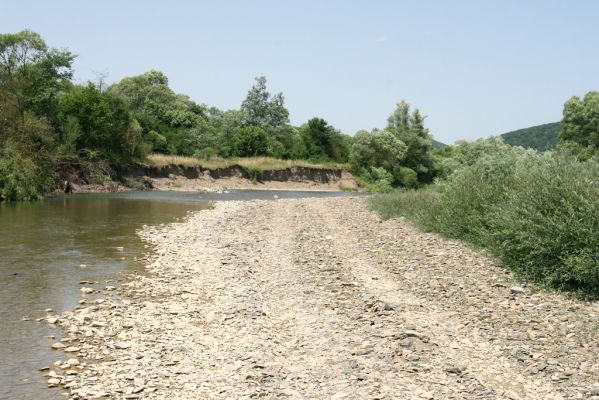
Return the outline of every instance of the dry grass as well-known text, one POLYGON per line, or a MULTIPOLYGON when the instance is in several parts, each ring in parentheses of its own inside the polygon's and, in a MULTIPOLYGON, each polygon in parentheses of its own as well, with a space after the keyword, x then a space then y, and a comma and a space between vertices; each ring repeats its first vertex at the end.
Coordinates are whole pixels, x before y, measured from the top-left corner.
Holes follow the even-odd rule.
POLYGON ((209 159, 201 159, 190 157, 156 154, 152 154, 147 158, 148 163, 153 166, 162 167, 169 165, 179 165, 187 167, 202 167, 212 169, 221 168, 225 168, 236 164, 246 168, 265 170, 281 169, 295 167, 304 167, 320 169, 348 169, 348 165, 339 163, 313 163, 301 160, 282 160, 273 158, 265 157, 237 158, 226 159, 219 157, 213 157, 209 159))

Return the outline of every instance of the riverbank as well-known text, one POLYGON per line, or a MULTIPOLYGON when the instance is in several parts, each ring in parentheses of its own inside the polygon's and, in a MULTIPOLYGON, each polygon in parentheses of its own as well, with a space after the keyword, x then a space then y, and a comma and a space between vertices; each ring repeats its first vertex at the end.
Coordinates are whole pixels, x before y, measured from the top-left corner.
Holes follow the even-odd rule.
POLYGON ((155 250, 146 261, 149 275, 136 277, 118 289, 120 299, 113 297, 113 286, 96 292, 83 287, 85 302, 74 311, 47 318, 61 327, 65 337, 54 346, 67 354, 49 373, 49 385, 64 388, 72 398, 249 398, 396 399, 543 399, 586 398, 599 393, 599 306, 528 288, 519 287, 512 276, 490 259, 460 244, 417 231, 402 220, 381 221, 359 198, 314 199, 215 203, 215 208, 192 214, 184 222, 146 228, 139 233, 155 250))
POLYGON ((357 180, 348 169, 333 165, 321 165, 263 158, 252 159, 211 161, 208 167, 200 165, 198 160, 182 157, 164 157, 157 159, 151 157, 148 164, 136 164, 125 166, 113 167, 110 173, 94 173, 95 177, 76 164, 69 165, 60 171, 60 183, 52 194, 69 193, 84 193, 115 192, 135 190, 151 190, 221 192, 229 190, 278 190, 301 191, 359 191, 359 186, 357 180), (169 164, 164 162, 179 162, 176 164, 169 164))

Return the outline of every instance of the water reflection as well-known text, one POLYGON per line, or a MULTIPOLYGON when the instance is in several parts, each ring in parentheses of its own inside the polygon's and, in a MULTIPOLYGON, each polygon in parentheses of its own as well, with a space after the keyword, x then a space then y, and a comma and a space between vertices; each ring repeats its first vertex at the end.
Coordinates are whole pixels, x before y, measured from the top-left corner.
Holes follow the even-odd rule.
POLYGON ((208 201, 145 198, 100 196, 75 196, 46 200, 34 203, 0 204, 0 358, 0 398, 12 398, 58 399, 63 398, 58 391, 45 389, 45 383, 37 369, 63 357, 60 353, 53 354, 48 348, 53 341, 45 336, 59 333, 45 323, 34 322, 36 318, 43 316, 45 308, 52 308, 58 312, 73 308, 79 299, 80 281, 99 282, 93 286, 102 287, 122 273, 139 271, 141 267, 132 260, 144 252, 143 245, 134 232, 144 224, 155 224, 172 221, 176 218, 185 216, 186 211, 208 207, 208 201), (21 321, 27 315, 32 321, 21 321))

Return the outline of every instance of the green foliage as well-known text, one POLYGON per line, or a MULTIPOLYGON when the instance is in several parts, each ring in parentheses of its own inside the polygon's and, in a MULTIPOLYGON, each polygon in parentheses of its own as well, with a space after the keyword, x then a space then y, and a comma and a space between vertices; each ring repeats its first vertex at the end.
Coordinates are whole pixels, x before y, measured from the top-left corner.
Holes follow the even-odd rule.
POLYGON ((388 171, 393 171, 395 167, 401 163, 407 151, 407 146, 393 134, 388 131, 373 130, 372 132, 360 131, 356 133, 351 149, 350 158, 350 163, 355 171, 367 170, 373 167, 382 168, 388 171))
POLYGON ((572 142, 576 143, 583 148, 588 148, 593 151, 599 151, 599 92, 592 91, 587 93, 582 100, 576 96, 567 101, 564 106, 562 124, 563 130, 560 136, 560 142, 572 142))
MULTIPOLYGON (((388 119, 388 127, 383 131, 375 129, 371 132, 361 131, 355 135, 350 151, 349 160, 352 167, 361 177, 364 182, 372 182, 372 168, 383 168, 391 177, 391 186, 415 187, 419 184, 431 181, 438 171, 432 152, 433 148, 433 141, 424 125, 424 118, 417 109, 412 112, 408 103, 402 100, 388 119)), ((380 187, 380 184, 373 187, 380 187)))
POLYGON ((544 155, 530 155, 520 159, 513 172, 512 183, 501 206, 494 208, 491 214, 487 241, 492 249, 507 265, 520 274, 531 279, 537 279, 554 287, 599 292, 599 236, 596 231, 599 218, 599 185, 599 165, 596 161, 578 162, 569 157, 544 155))
POLYGON ((487 156, 499 156, 511 154, 522 154, 524 150, 506 144, 501 137, 493 137, 486 139, 479 139, 473 142, 459 141, 455 144, 444 148, 436 153, 438 168, 438 175, 444 177, 463 167, 472 165, 480 159, 487 156))
POLYGON ((72 75, 71 67, 74 57, 70 52, 49 48, 39 34, 28 30, 24 30, 15 34, 0 34, 0 84, 2 95, 11 97, 15 106, 23 119, 26 111, 32 112, 39 116, 53 117, 55 111, 54 107, 56 96, 59 90, 65 87, 72 75))
POLYGON ((359 178, 361 185, 366 187, 368 191, 379 193, 387 193, 393 190, 393 184, 394 178, 392 174, 384 168, 378 167, 370 167, 370 168, 363 170, 359 178))
POLYGON ((418 177, 416 172, 410 168, 401 166, 399 166, 394 169, 393 178, 394 176, 394 182, 396 182, 401 186, 407 188, 414 188, 418 186, 418 177))
POLYGON ((61 96, 59 100, 59 119, 66 123, 66 121, 76 119, 81 133, 75 141, 77 150, 96 150, 102 158, 114 160, 123 160, 130 159, 139 144, 139 124, 133 121, 129 112, 124 102, 121 98, 109 93, 100 91, 95 85, 89 82, 87 86, 78 86, 61 96))
POLYGON ((306 158, 317 161, 324 161, 347 162, 349 153, 348 139, 342 134, 336 130, 323 119, 319 118, 312 118, 300 128, 300 135, 304 143, 306 150, 306 158))
POLYGON ((401 215, 408 217, 426 230, 438 232, 448 237, 461 239, 490 251, 521 277, 560 289, 575 290, 587 295, 599 296, 599 236, 596 231, 599 218, 599 162, 592 160, 581 162, 575 157, 566 153, 540 154, 530 151, 485 155, 470 165, 464 166, 435 187, 435 195, 422 191, 391 194, 385 197, 376 197, 370 204, 385 217, 401 215))
POLYGON ((30 158, 24 157, 13 148, 5 149, 5 153, 0 160, 0 198, 7 201, 26 200, 35 200, 41 198, 43 193, 43 174, 38 165, 30 158))
POLYGON ((124 99, 133 116, 138 122, 141 128, 141 135, 140 140, 148 144, 154 152, 169 152, 174 154, 191 155, 205 147, 214 147, 219 140, 215 126, 211 125, 213 114, 219 115, 220 111, 197 104, 184 95, 176 94, 168 85, 168 78, 160 71, 152 70, 137 76, 124 78, 118 83, 109 87, 109 93, 124 99))
POLYGON ((233 155, 239 157, 251 157, 269 155, 270 153, 270 143, 271 139, 269 133, 264 129, 254 126, 247 126, 240 129, 234 134, 233 141, 233 155))
MULTIPOLYGON (((105 89, 103 84, 77 85, 71 82, 73 55, 67 51, 49 48, 39 34, 29 31, 0 35, 0 161, 13 169, 32 161, 39 171, 52 170, 51 164, 59 162, 61 157, 82 165, 91 160, 116 165, 142 159, 150 152, 200 157, 206 160, 215 157, 269 156, 284 159, 345 163, 350 161, 365 183, 377 191, 386 191, 395 186, 413 187, 432 178, 436 171, 431 155, 432 141, 424 125, 424 119, 417 109, 411 112, 408 103, 402 102, 391 117, 385 130, 358 134, 355 139, 340 132, 321 118, 313 118, 300 127, 289 126, 289 111, 285 108, 283 93, 271 95, 267 89, 265 76, 259 76, 238 110, 224 111, 195 102, 187 96, 176 93, 169 87, 169 80, 161 71, 151 70, 140 75, 125 78, 105 89), (9 142, 17 153, 10 158, 23 161, 7 162, 9 142)), ((101 180, 108 174, 99 174, 94 180, 101 180)))
POLYGON ((392 133, 407 146, 406 153, 402 161, 402 166, 410 168, 417 172, 419 181, 424 182, 430 182, 434 177, 436 172, 432 153, 433 143, 428 131, 424 126, 424 118, 417 109, 410 113, 410 106, 406 101, 401 101, 388 119, 388 123, 387 130, 392 133))
POLYGON ((263 75, 255 78, 256 84, 249 90, 245 100, 241 103, 241 112, 243 116, 243 125, 246 126, 250 125, 262 127, 276 127, 288 123, 289 119, 289 114, 284 105, 284 98, 282 92, 271 96, 266 87, 266 79, 263 75))
POLYGON ((504 142, 510 145, 533 149, 540 151, 545 151, 553 149, 557 144, 562 127, 561 122, 554 122, 508 132, 500 135, 504 142))
POLYGON ((387 219, 397 217, 404 217, 417 222, 420 226, 424 226, 424 222, 428 217, 428 211, 437 200, 438 193, 433 189, 424 188, 417 190, 401 190, 383 194, 378 194, 369 198, 368 204, 371 209, 377 211, 382 218, 387 219))

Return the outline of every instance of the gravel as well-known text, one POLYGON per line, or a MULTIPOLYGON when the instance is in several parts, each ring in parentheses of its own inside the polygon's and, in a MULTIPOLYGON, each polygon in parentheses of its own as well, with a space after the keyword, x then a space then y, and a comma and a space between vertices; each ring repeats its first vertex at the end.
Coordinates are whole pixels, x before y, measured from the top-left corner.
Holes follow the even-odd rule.
POLYGON ((185 222, 146 228, 139 233, 155 250, 145 259, 149 275, 136 277, 116 290, 113 286, 101 291, 105 301, 87 299, 76 309, 60 316, 57 323, 65 332, 56 350, 78 350, 68 354, 69 361, 57 361, 47 374, 49 387, 61 387, 70 398, 217 399, 265 398, 316 399, 587 399, 599 393, 599 305, 572 300, 560 294, 540 291, 513 278, 491 258, 457 243, 418 231, 402 220, 382 221, 366 208, 363 198, 313 199, 216 203, 214 209, 192 213, 185 222))

